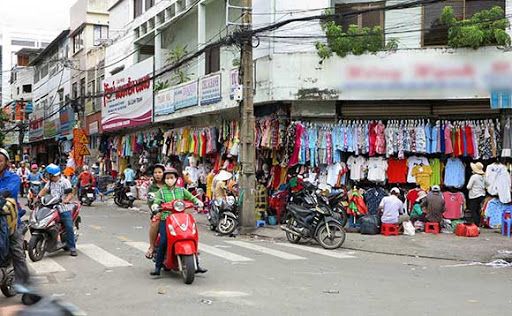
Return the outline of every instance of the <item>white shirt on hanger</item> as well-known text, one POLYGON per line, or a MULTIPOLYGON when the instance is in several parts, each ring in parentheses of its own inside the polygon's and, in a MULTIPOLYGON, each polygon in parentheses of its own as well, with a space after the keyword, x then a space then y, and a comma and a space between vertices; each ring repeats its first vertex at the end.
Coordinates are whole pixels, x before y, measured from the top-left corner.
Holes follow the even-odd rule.
POLYGON ((356 181, 358 181, 364 178, 364 169, 366 166, 366 159, 362 156, 352 156, 348 158, 347 164, 350 169, 350 179, 356 181))
POLYGON ((341 163, 335 163, 337 164, 330 165, 326 168, 327 170, 327 184, 328 184, 333 187, 336 186, 338 179, 339 174, 344 167, 343 166, 341 163))
POLYGON ((388 164, 386 160, 381 157, 373 157, 368 160, 367 164, 368 168, 368 180, 374 182, 385 182, 386 178, 386 173, 388 166, 388 164))

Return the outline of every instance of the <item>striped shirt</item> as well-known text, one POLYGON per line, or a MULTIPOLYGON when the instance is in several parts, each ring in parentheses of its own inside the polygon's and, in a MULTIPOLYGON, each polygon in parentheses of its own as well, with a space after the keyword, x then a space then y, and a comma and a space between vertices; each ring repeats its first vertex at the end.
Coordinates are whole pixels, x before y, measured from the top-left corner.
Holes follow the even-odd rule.
POLYGON ((54 197, 63 199, 66 194, 64 193, 66 189, 70 189, 72 188, 71 184, 69 180, 63 177, 62 177, 56 182, 50 181, 46 184, 45 188, 48 189, 50 194, 54 197))

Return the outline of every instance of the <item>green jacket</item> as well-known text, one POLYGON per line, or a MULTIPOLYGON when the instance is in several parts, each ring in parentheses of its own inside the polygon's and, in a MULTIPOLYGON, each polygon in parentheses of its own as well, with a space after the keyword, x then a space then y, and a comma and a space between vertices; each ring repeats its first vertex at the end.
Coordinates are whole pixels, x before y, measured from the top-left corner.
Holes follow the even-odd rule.
MULTIPOLYGON (((153 204, 161 205, 162 203, 166 203, 171 202, 175 200, 186 200, 191 201, 198 205, 199 200, 195 197, 187 190, 183 188, 179 187, 170 188, 168 185, 164 185, 156 194, 153 204)), ((161 220, 165 220, 171 213, 168 211, 161 211, 161 220)))
MULTIPOLYGON (((150 193, 154 193, 156 196, 156 194, 160 189, 161 188, 156 185, 157 184, 152 183, 150 187, 148 189, 148 194, 150 193)), ((149 208, 153 204, 153 200, 152 202, 148 197, 148 201, 147 201, 149 208)))

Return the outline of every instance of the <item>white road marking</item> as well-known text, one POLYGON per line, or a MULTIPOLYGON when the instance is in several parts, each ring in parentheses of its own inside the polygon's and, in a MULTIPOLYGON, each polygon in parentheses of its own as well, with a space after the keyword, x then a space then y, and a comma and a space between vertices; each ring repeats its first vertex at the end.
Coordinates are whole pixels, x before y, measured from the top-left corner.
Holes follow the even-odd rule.
POLYGON ((355 258, 355 257, 346 253, 336 252, 338 251, 317 248, 288 243, 275 243, 278 245, 301 250, 322 255, 328 256, 341 259, 350 258, 355 258))
POLYGON ((27 260, 28 265, 31 270, 33 270, 34 274, 38 275, 57 272, 62 272, 66 271, 64 267, 63 267, 54 260, 50 258, 45 257, 41 261, 33 262, 29 260, 27 260))
POLYGON ((280 251, 264 247, 251 243, 239 241, 225 241, 226 243, 256 251, 277 257, 287 260, 305 260, 306 258, 280 251))
POLYGON ((145 252, 147 251, 149 247, 149 243, 145 242, 125 242, 125 244, 137 249, 143 252, 145 252))
POLYGON ((79 244, 78 250, 95 261, 103 265, 103 266, 111 268, 116 267, 120 267, 133 266, 130 263, 116 256, 97 246, 93 244, 79 244))
POLYGON ((201 243, 199 246, 200 251, 216 256, 220 257, 233 262, 241 262, 254 261, 253 259, 249 258, 239 255, 214 247, 206 245, 201 243))

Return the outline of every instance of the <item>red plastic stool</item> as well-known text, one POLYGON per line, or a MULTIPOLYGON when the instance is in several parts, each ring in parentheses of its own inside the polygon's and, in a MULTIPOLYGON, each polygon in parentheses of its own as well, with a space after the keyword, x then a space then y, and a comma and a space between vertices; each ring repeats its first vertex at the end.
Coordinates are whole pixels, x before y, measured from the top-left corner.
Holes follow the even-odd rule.
POLYGON ((383 234, 385 236, 390 236, 395 235, 395 236, 399 235, 399 225, 397 224, 390 224, 382 223, 381 226, 381 234, 383 234))
POLYGON ((440 228, 439 223, 435 222, 426 222, 425 225, 425 233, 439 234, 440 230, 440 228))

